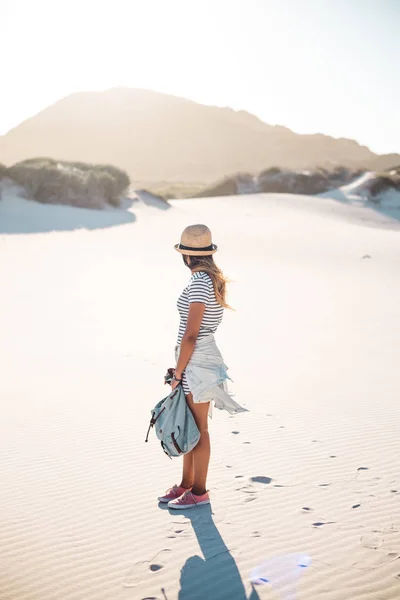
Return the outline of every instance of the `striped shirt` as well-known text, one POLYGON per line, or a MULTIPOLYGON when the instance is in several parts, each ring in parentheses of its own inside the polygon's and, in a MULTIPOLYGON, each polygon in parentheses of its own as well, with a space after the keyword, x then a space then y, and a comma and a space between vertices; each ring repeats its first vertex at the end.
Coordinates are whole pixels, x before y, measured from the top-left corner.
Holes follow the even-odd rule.
POLYGON ((206 305, 201 324, 198 336, 198 340, 215 331, 222 320, 224 308, 216 301, 215 294, 211 278, 206 272, 201 271, 193 273, 188 285, 184 289, 177 302, 180 320, 177 344, 180 344, 186 329, 190 303, 199 302, 206 305))

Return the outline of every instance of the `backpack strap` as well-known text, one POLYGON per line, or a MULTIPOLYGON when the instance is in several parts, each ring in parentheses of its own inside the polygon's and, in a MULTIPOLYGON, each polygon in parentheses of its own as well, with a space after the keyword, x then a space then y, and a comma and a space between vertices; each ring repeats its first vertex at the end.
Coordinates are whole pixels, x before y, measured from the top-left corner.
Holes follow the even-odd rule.
POLYGON ((179 454, 182 454, 183 452, 179 446, 175 438, 175 435, 172 431, 171 436, 171 438, 175 448, 179 454))

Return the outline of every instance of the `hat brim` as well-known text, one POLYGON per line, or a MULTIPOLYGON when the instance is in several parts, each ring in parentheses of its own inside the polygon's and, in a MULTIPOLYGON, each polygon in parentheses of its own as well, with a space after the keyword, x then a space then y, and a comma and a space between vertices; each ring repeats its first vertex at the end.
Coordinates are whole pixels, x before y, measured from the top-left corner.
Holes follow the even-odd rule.
POLYGON ((200 250, 187 250, 179 248, 180 244, 179 243, 174 245, 175 250, 182 254, 183 254, 191 256, 206 256, 214 254, 218 249, 218 247, 214 244, 212 244, 213 248, 212 250, 206 250, 208 251, 200 250))

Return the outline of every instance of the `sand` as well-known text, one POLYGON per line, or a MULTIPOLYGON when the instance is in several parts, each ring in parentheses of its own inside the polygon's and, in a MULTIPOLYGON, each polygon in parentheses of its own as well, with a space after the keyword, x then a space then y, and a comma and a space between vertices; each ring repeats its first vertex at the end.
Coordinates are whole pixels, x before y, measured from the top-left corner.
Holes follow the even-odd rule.
POLYGON ((320 195, 320 197, 333 199, 344 203, 350 206, 361 207, 369 207, 369 211, 373 205, 378 212, 400 222, 400 190, 393 187, 382 191, 376 196, 371 192, 371 188, 380 179, 375 172, 365 172, 349 184, 340 187, 336 189, 330 190, 320 195))
POLYGON ((1 404, 0 439, 1 475, 0 498, 0 600, 133 600, 252 599, 394 600, 400 597, 400 352, 400 239, 398 222, 364 207, 349 206, 329 199, 268 195, 172 202, 169 211, 152 205, 148 198, 120 211, 100 212, 32 204, 7 192, 0 202, 0 398, 1 404), (181 462, 164 456, 154 435, 144 444, 150 409, 167 392, 162 381, 166 368, 171 366, 178 322, 175 301, 189 274, 173 247, 184 225, 206 221, 221 249, 216 259, 233 281, 229 300, 237 312, 227 313, 216 337, 234 381, 231 391, 250 411, 233 417, 215 410, 211 423, 212 453, 209 481, 213 507, 175 514, 158 507, 156 497, 179 479, 181 462), (251 587, 248 574, 257 564, 280 556, 272 583, 251 587), (287 557, 294 552, 310 556, 311 566, 297 570, 287 557))

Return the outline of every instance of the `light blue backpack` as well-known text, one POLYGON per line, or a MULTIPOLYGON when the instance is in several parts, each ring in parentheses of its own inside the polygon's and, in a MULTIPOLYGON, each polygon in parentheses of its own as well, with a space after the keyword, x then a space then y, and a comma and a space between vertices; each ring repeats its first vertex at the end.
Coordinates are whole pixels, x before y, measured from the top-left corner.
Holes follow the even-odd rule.
POLYGON ((149 434, 151 428, 155 427, 156 434, 161 443, 162 449, 170 458, 188 453, 195 447, 200 438, 200 433, 197 426, 191 411, 187 404, 182 385, 179 384, 167 397, 158 402, 151 412, 151 418, 145 441, 147 443, 149 434))

